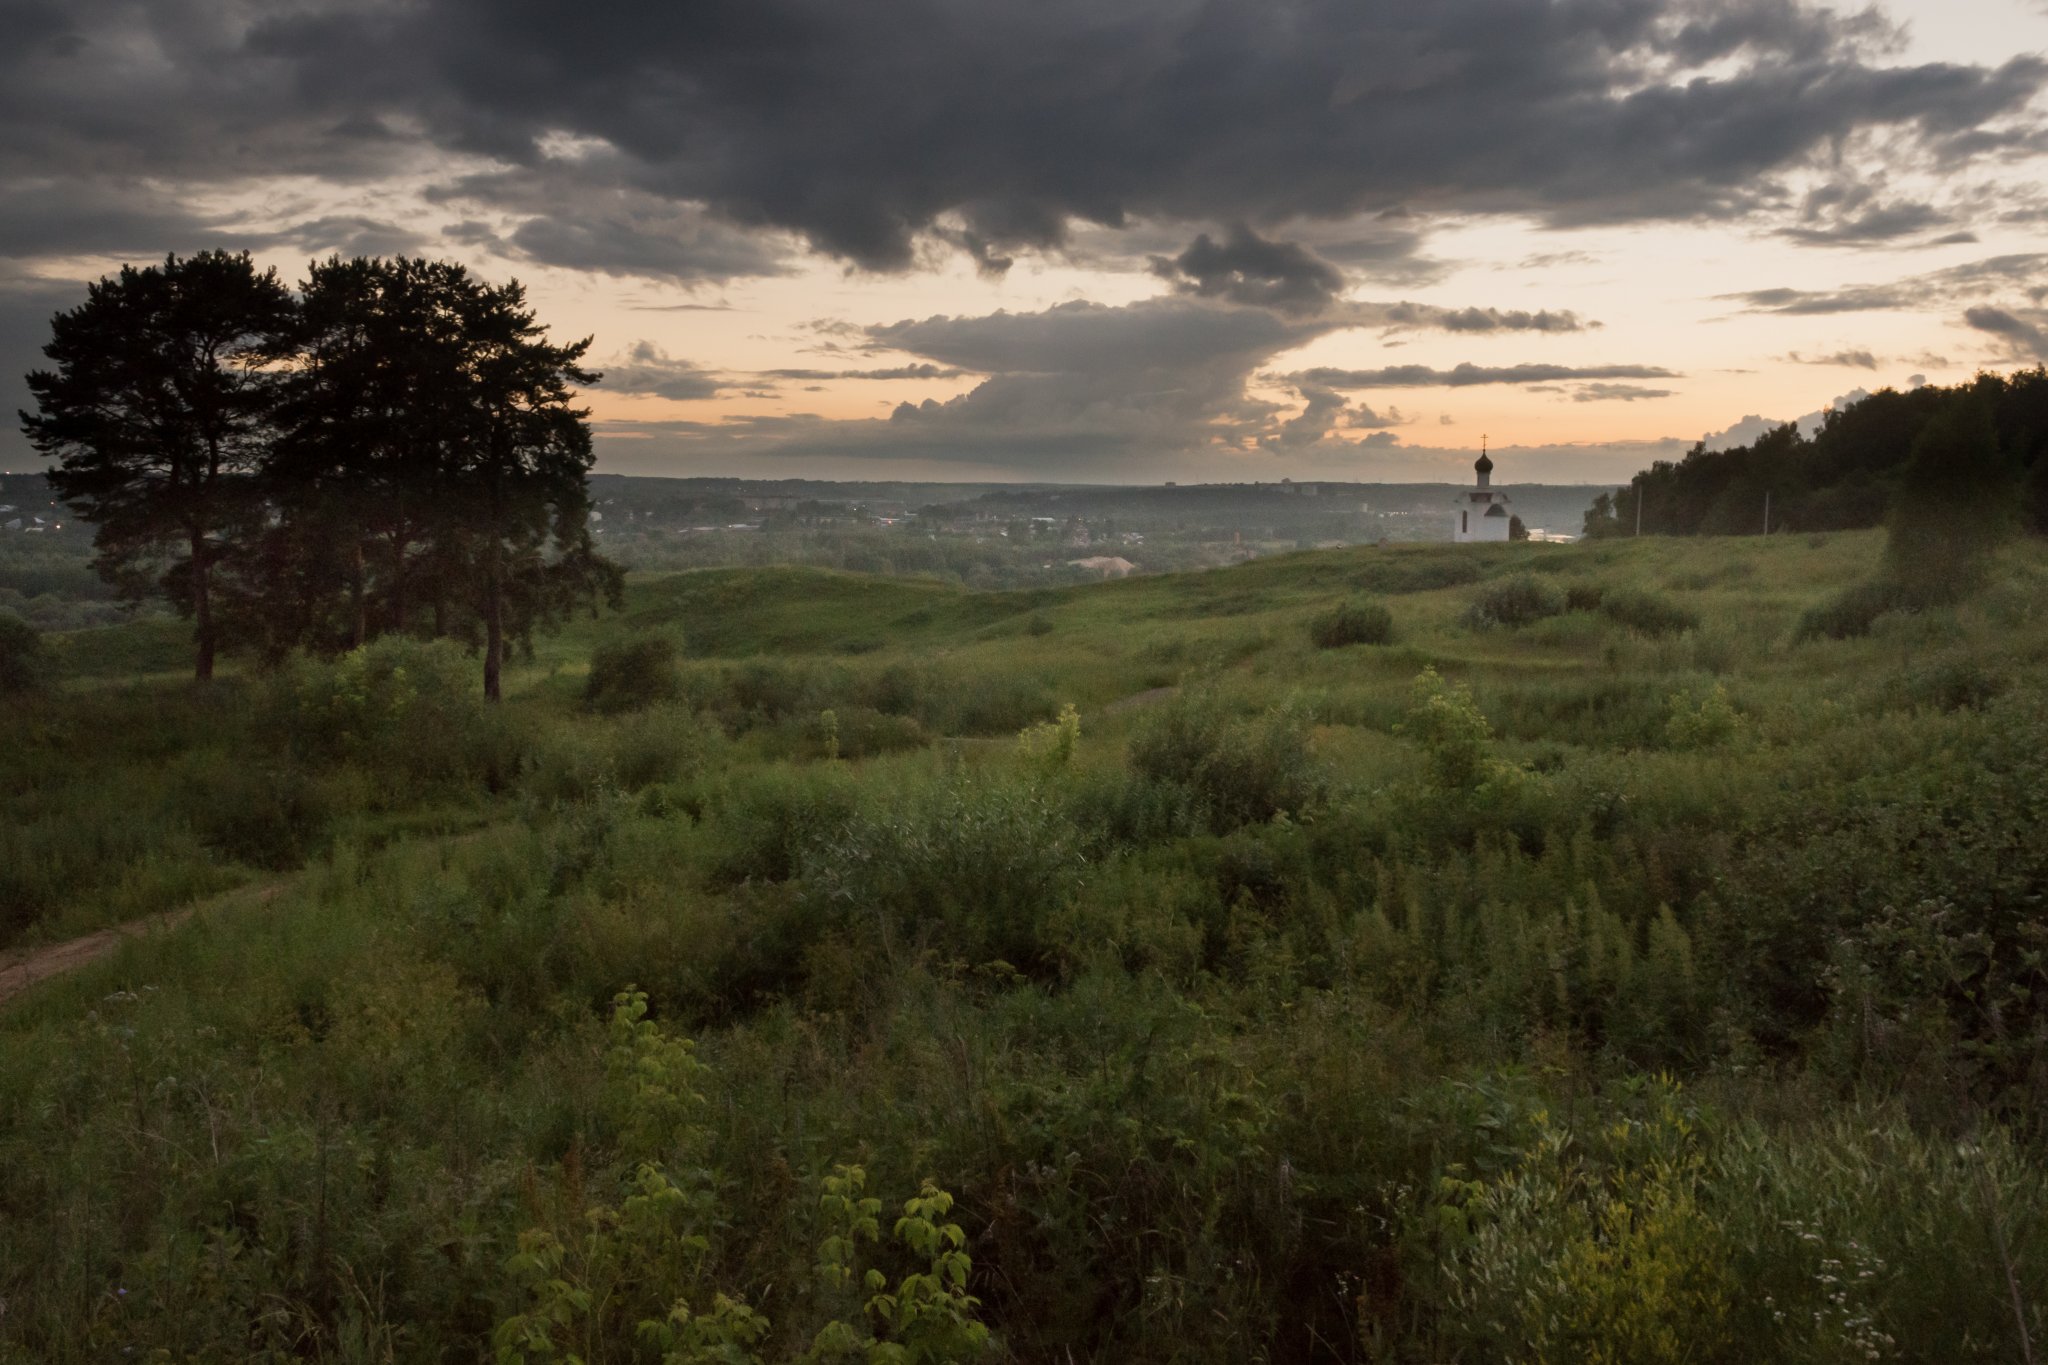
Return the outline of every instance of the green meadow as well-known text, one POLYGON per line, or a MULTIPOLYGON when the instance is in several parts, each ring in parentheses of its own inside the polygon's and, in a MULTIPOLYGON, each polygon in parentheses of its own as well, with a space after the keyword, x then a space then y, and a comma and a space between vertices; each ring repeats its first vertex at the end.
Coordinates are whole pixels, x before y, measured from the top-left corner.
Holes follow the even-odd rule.
POLYGON ((0 742, 0 967, 79 935, 198 905, 197 913, 0 1002, 0 1361, 2003 1361, 2048 1348, 2048 612, 2048 546, 2009 546, 1986 586, 1953 605, 1879 612, 1865 635, 1832 640, 1807 615, 1876 572, 1881 532, 1348 549, 1271 557, 1228 569, 1013 592, 787 567, 633 575, 622 607, 539 637, 489 707, 460 648, 390 638, 334 661, 230 662, 211 686, 189 684, 185 627, 161 620, 47 637, 52 685, 8 702, 0 742))

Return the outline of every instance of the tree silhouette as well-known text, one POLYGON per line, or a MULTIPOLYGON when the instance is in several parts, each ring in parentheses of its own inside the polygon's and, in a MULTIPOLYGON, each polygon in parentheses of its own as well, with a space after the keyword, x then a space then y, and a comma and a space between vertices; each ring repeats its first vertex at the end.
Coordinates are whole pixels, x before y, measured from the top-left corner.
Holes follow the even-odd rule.
POLYGON ((1887 575, 1924 601, 1949 601, 1981 584, 1995 552, 2019 527, 2019 483, 2016 470, 2001 451, 1989 404, 1971 400, 1948 409, 1929 422, 1915 442, 1901 474, 1888 526, 1885 563, 1887 575))
POLYGON ((249 540, 264 514, 257 472, 269 443, 276 388, 272 367, 293 312, 293 297, 272 271, 258 272, 247 253, 206 252, 140 269, 130 266, 92 286, 85 303, 52 319, 52 340, 43 348, 55 367, 27 376, 39 411, 20 413, 23 431, 38 450, 59 461, 49 476, 52 489, 95 525, 96 568, 133 600, 149 594, 151 570, 160 570, 156 583, 194 623, 196 679, 210 680, 222 641, 214 606, 215 569, 233 544, 249 540))

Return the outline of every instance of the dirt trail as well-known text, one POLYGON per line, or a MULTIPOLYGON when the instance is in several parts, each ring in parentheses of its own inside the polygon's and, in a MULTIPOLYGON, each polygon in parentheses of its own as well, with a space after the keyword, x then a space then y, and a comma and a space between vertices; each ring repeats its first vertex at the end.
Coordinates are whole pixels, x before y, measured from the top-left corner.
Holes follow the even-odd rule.
POLYGON ((1149 705, 1163 700, 1178 690, 1176 686, 1162 686, 1141 691, 1112 701, 1101 708, 1101 713, 1105 715, 1116 714, 1149 705))
POLYGON ((0 953, 0 1006, 40 982, 105 958, 127 940, 173 930, 202 911, 232 904, 267 905, 283 891, 283 880, 240 888, 193 904, 62 942, 33 949, 0 953))

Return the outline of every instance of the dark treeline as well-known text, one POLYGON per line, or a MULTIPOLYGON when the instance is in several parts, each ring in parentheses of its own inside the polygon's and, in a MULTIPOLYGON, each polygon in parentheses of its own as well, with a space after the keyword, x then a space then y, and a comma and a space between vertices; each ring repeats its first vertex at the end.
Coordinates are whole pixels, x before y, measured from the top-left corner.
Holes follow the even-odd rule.
POLYGON ((456 638, 482 649, 485 693, 497 697, 505 650, 578 603, 618 597, 620 572, 594 551, 588 521, 589 432, 573 390, 598 378, 580 366, 590 342, 550 344, 517 283, 490 284, 445 261, 332 258, 313 265, 296 292, 242 254, 211 252, 121 272, 94 285, 85 303, 53 318, 48 369, 28 376, 39 411, 20 414, 27 437, 56 462, 50 486, 95 526, 95 568, 129 598, 161 593, 194 622, 197 677, 210 678, 218 651, 244 645, 271 659, 296 649, 335 654, 387 633, 456 638))
POLYGON ((1592 536, 1629 534, 1639 528, 1649 534, 1756 534, 1764 532, 1767 494, 1771 530, 1825 531, 1869 528, 1884 523, 1917 442, 1935 419, 1963 407, 1983 406, 1996 432, 1999 458, 2011 468, 2023 524, 2034 532, 2048 532, 2048 371, 2038 367, 2009 374, 1980 373, 1973 381, 1951 387, 1927 386, 1903 392, 1887 388, 1829 414, 1810 440, 1788 423, 1745 445, 1709 453, 1701 442, 1679 462, 1658 461, 1611 495, 1603 494, 1585 516, 1585 531, 1592 536))

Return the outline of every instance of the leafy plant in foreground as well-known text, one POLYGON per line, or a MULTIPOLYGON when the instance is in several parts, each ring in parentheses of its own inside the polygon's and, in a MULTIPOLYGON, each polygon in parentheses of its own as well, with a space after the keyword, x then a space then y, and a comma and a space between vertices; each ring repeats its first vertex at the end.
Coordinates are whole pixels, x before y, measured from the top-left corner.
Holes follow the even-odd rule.
MULTIPOLYGON (((663 1365, 764 1365, 772 1323, 740 1297, 713 1284, 712 1237, 722 1223, 710 1171, 686 1165, 704 1150, 705 1138, 696 1121, 709 1073, 689 1040, 672 1037, 646 1017, 647 995, 630 988, 615 998, 605 1063, 622 1154, 639 1159, 619 1205, 596 1205, 583 1213, 588 1230, 566 1240, 545 1227, 526 1230, 506 1268, 522 1286, 523 1307, 502 1320, 492 1335, 498 1365, 569 1365, 610 1356, 628 1335, 659 1354, 663 1365), (665 1295, 665 1311, 643 1305, 665 1295)), ((985 1355, 990 1337, 967 1285, 972 1266, 960 1225, 947 1221, 953 1198, 928 1180, 906 1205, 892 1232, 917 1266, 893 1284, 879 1268, 861 1269, 861 1245, 878 1242, 881 1201, 867 1196, 863 1169, 841 1164, 824 1181, 819 1206, 822 1231, 812 1277, 822 1300, 843 1306, 817 1330, 808 1349, 787 1357, 803 1365, 965 1365, 985 1355), (847 1303, 857 1283, 865 1296, 847 1303)))

